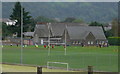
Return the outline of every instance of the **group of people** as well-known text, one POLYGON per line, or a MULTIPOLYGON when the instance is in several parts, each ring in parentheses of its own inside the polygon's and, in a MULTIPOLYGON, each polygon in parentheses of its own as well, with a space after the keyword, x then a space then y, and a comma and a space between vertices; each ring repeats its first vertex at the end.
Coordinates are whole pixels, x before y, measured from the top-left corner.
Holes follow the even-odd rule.
MULTIPOLYGON (((102 48, 100 47, 108 47, 110 45, 107 43, 101 43, 103 44, 99 43, 99 44, 95 46, 102 48)), ((81 43, 81 46, 84 47, 85 46, 84 43, 81 43)))
MULTIPOLYGON (((49 48, 51 46, 45 45, 44 44, 44 48, 49 48)), ((56 46, 52 45, 52 49, 53 48, 56 46)))
MULTIPOLYGON (((49 48, 50 46, 53 48, 55 48, 55 45, 49 45, 51 46, 46 45, 44 45, 44 48, 49 48)), ((65 47, 67 46, 63 45, 64 48, 67 48, 65 47)))
POLYGON ((110 45, 108 43, 102 43, 104 44, 99 44, 97 45, 101 48, 102 47, 108 47, 110 45))

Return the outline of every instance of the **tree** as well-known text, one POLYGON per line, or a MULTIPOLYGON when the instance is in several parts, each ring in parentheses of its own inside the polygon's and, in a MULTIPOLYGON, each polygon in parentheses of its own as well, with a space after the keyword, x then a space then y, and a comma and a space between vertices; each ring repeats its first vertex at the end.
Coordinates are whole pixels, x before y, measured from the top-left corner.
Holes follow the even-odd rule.
POLYGON ((102 26, 102 24, 95 21, 96 22, 91 22, 89 26, 102 26))
POLYGON ((69 17, 67 18, 62 22, 69 22, 70 23, 74 21, 75 20, 77 19, 73 17, 69 17))
POLYGON ((4 23, 2 21, 2 39, 4 39, 8 36, 12 36, 13 29, 10 29, 10 26, 8 26, 4 23))
POLYGON ((75 23, 83 23, 85 22, 81 19, 76 19, 71 22, 75 23))
POLYGON ((37 16, 39 17, 35 18, 35 21, 38 22, 42 22, 46 23, 53 22, 58 22, 56 20, 48 18, 44 16, 37 16))
POLYGON ((35 19, 32 18, 31 21, 31 23, 28 30, 29 32, 33 32, 36 24, 35 19))
POLYGON ((22 8, 23 8, 23 26, 24 32, 28 30, 29 28, 29 26, 31 22, 31 16, 29 15, 30 13, 24 10, 26 9, 21 6, 21 3, 20 2, 16 2, 14 7, 13 10, 12 14, 10 15, 10 19, 13 20, 17 20, 17 22, 15 26, 12 26, 18 29, 15 31, 18 32, 18 36, 20 36, 21 32, 20 30, 22 29, 20 27, 21 23, 21 12, 22 8))
POLYGON ((117 19, 113 19, 111 23, 112 23, 112 29, 114 36, 118 37, 119 34, 120 35, 119 33, 118 35, 119 32, 118 31, 119 25, 118 24, 118 20, 117 19))
POLYGON ((105 32, 107 38, 110 37, 114 36, 113 35, 113 33, 112 29, 107 31, 106 30, 106 34, 105 32))

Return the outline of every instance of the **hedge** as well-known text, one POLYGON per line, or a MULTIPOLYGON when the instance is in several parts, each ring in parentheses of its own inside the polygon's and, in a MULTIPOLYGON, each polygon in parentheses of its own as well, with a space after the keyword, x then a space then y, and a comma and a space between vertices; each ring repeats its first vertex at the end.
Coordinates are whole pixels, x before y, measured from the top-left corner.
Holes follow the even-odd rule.
POLYGON ((108 39, 108 43, 111 45, 116 45, 120 46, 120 37, 109 37, 108 39))

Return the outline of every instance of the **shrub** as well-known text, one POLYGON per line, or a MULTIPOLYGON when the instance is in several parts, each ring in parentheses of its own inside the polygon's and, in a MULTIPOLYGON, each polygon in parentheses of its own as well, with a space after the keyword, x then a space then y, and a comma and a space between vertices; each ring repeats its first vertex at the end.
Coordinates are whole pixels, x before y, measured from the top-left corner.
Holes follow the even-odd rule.
POLYGON ((120 37, 109 37, 108 39, 108 43, 111 45, 116 45, 120 46, 120 37))

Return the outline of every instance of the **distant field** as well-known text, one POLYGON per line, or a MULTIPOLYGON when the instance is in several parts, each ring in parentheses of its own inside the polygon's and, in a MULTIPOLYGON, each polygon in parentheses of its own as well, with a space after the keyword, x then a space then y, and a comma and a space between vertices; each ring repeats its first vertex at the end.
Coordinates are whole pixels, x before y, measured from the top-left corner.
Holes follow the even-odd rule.
MULTIPOLYGON (((73 46, 68 46, 67 49, 67 53, 66 57, 64 54, 64 50, 63 46, 57 46, 54 48, 53 49, 51 48, 50 56, 48 56, 48 50, 47 48, 43 48, 43 46, 40 46, 37 48, 33 46, 28 46, 23 49, 23 64, 38 65, 42 66, 46 66, 48 61, 53 62, 64 62, 69 63, 69 68, 76 69, 78 69, 87 70, 87 66, 92 65, 94 68, 94 70, 99 71, 104 71, 117 72, 118 70, 118 47, 116 46, 105 47, 101 48, 97 47, 89 47, 73 46)), ((4 46, 3 49, 3 55, 2 53, 3 57, 3 62, 14 63, 20 63, 20 47, 14 46, 4 46)), ((51 66, 59 67, 63 67, 66 68, 66 66, 65 65, 61 65, 51 64, 51 66)))

